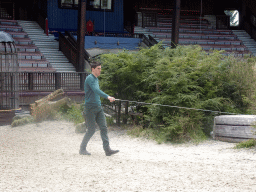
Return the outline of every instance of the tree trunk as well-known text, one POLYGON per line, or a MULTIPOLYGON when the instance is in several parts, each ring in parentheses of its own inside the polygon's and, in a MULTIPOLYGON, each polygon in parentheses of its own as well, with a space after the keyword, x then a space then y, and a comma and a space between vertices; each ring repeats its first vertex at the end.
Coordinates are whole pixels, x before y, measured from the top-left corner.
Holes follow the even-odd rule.
POLYGON ((50 118, 51 120, 55 116, 60 107, 66 105, 70 107, 71 103, 71 99, 66 97, 56 101, 50 101, 58 97, 63 95, 64 93, 62 89, 58 89, 60 90, 57 90, 43 98, 39 100, 35 101, 36 102, 30 105, 31 109, 31 114, 36 122, 40 122, 42 121, 50 118))

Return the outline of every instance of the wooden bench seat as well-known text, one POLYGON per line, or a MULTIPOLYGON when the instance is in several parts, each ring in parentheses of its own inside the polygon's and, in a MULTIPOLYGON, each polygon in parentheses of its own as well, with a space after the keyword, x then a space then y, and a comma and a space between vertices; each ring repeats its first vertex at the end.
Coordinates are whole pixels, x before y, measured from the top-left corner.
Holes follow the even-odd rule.
MULTIPOLYGON (((214 45, 207 44, 206 44, 199 45, 202 47, 202 49, 210 51, 208 50, 218 50, 233 51, 246 51, 247 49, 247 47, 243 45, 222 45, 212 44, 214 45)), ((163 46, 166 47, 171 47, 171 43, 167 43, 165 44, 164 42, 163 46)), ((181 43, 180 45, 182 45, 181 43)))
MULTIPOLYGON (((212 26, 208 24, 202 24, 202 25, 190 23, 180 23, 180 28, 198 28, 196 29, 200 28, 205 29, 212 28, 212 26)), ((172 27, 172 23, 167 23, 159 22, 157 23, 158 27, 170 27, 170 28, 172 27)))
POLYGON ((4 31, 6 32, 12 36, 12 38, 28 38, 28 34, 25 32, 20 32, 8 31, 4 31))
POLYGON ((18 25, 18 24, 17 20, 12 20, 4 19, 0 19, 0 25, 18 25))
POLYGON ((19 44, 17 45, 16 46, 17 52, 37 52, 38 50, 37 46, 33 45, 35 44, 23 45, 19 44))
POLYGON ((200 33, 202 34, 196 33, 180 33, 180 38, 187 38, 200 39, 204 39, 221 40, 237 40, 237 36, 233 34, 228 35, 216 34, 208 34, 200 33))
MULTIPOLYGON (((203 29, 187 28, 182 28, 182 25, 179 30, 179 32, 184 33, 198 33, 209 34, 230 35, 234 33, 230 30, 223 30, 207 29, 203 29)), ((148 30, 148 32, 158 32, 171 33, 172 31, 173 30, 169 27, 146 27, 144 28, 148 30)))
POLYGON ((37 67, 46 68, 51 67, 50 62, 45 59, 20 59, 18 60, 19 66, 20 67, 37 67))
MULTIPOLYGON (((180 22, 180 26, 187 25, 196 26, 200 26, 200 21, 192 21, 188 20, 184 20, 180 22)), ((167 24, 172 25, 172 21, 171 20, 169 21, 165 20, 161 20, 157 22, 159 23, 157 24, 167 24)), ((203 22, 205 23, 201 23, 201 26, 208 26, 211 24, 207 23, 203 22)))
MULTIPOLYGON (((179 44, 187 45, 190 44, 208 45, 242 45, 242 42, 239 40, 222 40, 206 39, 201 39, 185 38, 179 38, 179 44)), ((163 43, 171 43, 171 38, 160 38, 159 41, 163 41, 163 43)))
MULTIPOLYGON (((198 39, 202 39, 219 40, 236 40, 237 38, 237 36, 233 34, 232 35, 228 35, 212 34, 196 33, 179 33, 179 38, 185 38, 198 39)), ((153 34, 151 36, 155 38, 171 38, 172 35, 169 33, 157 32, 153 32, 153 34)))
POLYGON ((56 69, 55 69, 51 67, 45 68, 47 67, 19 67, 18 72, 56 72, 56 69))
POLYGON ((10 31, 17 32, 22 32, 23 31, 22 27, 15 25, 0 25, 0 30, 2 31, 6 31, 6 32, 10 31))
POLYGON ((217 50, 233 51, 243 51, 247 50, 247 47, 243 45, 215 45, 217 44, 213 45, 209 45, 209 44, 207 45, 199 45, 205 50, 212 50, 210 49, 217 50))
POLYGON ((197 33, 212 34, 226 35, 230 35, 233 34, 232 30, 228 30, 222 29, 224 30, 217 29, 219 30, 213 29, 202 29, 184 28, 181 30, 185 33, 197 33))
MULTIPOLYGON (((250 50, 238 51, 239 50, 236 51, 232 50, 234 51, 227 50, 226 49, 224 53, 221 54, 225 55, 229 55, 233 54, 233 55, 241 57, 246 56, 252 56, 253 55, 252 52, 248 51, 250 50)), ((211 50, 205 50, 205 52, 209 52, 209 53, 213 51, 211 50)))
MULTIPOLYGON (((187 19, 180 19, 180 23, 187 23, 202 24, 209 24, 208 20, 204 19, 189 18, 187 19)), ((171 18, 158 18, 158 22, 167 22, 172 23, 173 19, 171 18)))
POLYGON ((17 37, 13 38, 14 40, 16 45, 29 45, 33 44, 33 41, 29 38, 18 38, 17 37))
POLYGON ((44 59, 44 57, 42 53, 37 51, 38 52, 18 52, 18 58, 21 59, 44 59))
POLYGON ((180 40, 179 38, 179 43, 184 44, 193 44, 206 45, 204 44, 211 45, 243 45, 242 42, 243 41, 237 40, 210 40, 200 39, 192 40, 194 39, 189 39, 181 38, 180 40))

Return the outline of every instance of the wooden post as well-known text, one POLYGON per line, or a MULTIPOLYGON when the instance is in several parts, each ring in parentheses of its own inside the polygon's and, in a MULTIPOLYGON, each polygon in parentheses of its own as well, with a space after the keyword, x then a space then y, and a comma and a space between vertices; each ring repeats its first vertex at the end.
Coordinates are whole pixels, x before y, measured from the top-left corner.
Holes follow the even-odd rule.
POLYGON ((13 1, 13 20, 15 20, 15 3, 13 1))
POLYGON ((84 43, 86 28, 86 0, 79 0, 78 7, 78 27, 77 32, 78 30, 77 39, 77 61, 78 71, 76 72, 84 72, 85 65, 84 56, 84 43))
POLYGON ((125 112, 123 120, 123 124, 127 124, 127 120, 128 112, 129 101, 125 101, 125 112))
POLYGON ((84 91, 84 83, 86 78, 86 74, 85 73, 81 73, 80 76, 80 90, 83 91, 84 91))
POLYGON ((119 99, 118 103, 117 116, 117 125, 120 126, 120 122, 121 112, 121 102, 119 99))
POLYGON ((180 17, 180 4, 181 0, 175 0, 173 13, 172 30, 171 47, 175 49, 178 44, 179 40, 179 33, 180 17))
POLYGON ((48 37, 49 34, 49 30, 48 23, 48 19, 46 17, 45 22, 45 32, 48 37))
POLYGON ((61 88, 61 73, 55 73, 55 90, 57 90, 61 88))
POLYGON ((142 28, 146 27, 144 25, 144 12, 142 12, 142 28))
POLYGON ((28 86, 29 90, 33 90, 33 73, 28 73, 28 86))

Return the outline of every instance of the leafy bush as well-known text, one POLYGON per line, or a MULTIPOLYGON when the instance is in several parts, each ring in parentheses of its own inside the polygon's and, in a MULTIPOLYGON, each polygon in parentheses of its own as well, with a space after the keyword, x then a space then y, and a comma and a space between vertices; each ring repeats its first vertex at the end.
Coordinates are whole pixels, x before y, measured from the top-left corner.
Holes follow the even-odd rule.
POLYGON ((76 124, 82 123, 84 122, 84 118, 82 114, 83 108, 82 110, 82 105, 78 105, 72 104, 71 107, 65 106, 63 106, 60 110, 61 115, 67 120, 74 122, 76 124))
POLYGON ((161 43, 150 48, 142 49, 138 52, 134 53, 130 53, 126 51, 116 54, 106 54, 99 56, 102 63, 101 88, 107 93, 123 100, 142 101, 172 106, 179 106, 183 108, 149 105, 143 107, 144 117, 144 121, 150 122, 148 128, 155 130, 163 136, 165 141, 192 140, 205 138, 205 134, 209 134, 211 130, 207 129, 213 122, 214 113, 209 113, 191 109, 183 109, 187 108, 205 109, 215 111, 238 113, 246 113, 254 111, 255 91, 255 77, 254 72, 255 58, 240 58, 232 56, 224 56, 221 51, 216 51, 209 53, 204 52, 200 46, 179 46, 175 49, 161 49, 161 43))
POLYGON ((251 148, 256 146, 256 139, 249 139, 249 140, 241 142, 237 144, 236 144, 235 148, 237 149, 242 148, 251 148))
POLYGON ((114 123, 114 118, 112 117, 106 116, 106 121, 108 126, 112 126, 114 123))

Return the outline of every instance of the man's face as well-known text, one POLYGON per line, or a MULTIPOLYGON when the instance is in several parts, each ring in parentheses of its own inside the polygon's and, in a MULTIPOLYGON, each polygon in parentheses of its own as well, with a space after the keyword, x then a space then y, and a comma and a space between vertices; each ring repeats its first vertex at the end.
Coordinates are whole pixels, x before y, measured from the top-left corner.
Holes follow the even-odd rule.
POLYGON ((97 77, 101 74, 101 65, 99 66, 95 67, 97 68, 92 68, 92 72, 96 78, 97 77))

